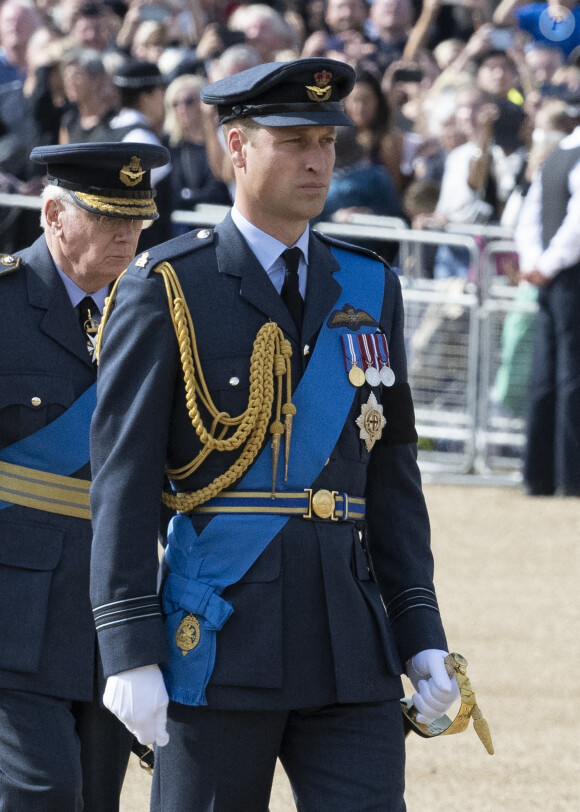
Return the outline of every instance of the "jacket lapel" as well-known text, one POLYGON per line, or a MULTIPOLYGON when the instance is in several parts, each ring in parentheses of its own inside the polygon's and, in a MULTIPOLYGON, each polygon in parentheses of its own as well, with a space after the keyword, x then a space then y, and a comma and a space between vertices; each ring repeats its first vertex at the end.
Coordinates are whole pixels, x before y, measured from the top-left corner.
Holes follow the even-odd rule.
POLYGON ((237 276, 240 280, 240 296, 247 302, 280 326, 286 334, 298 341, 299 336, 295 325, 279 294, 228 213, 225 219, 215 229, 216 239, 216 254, 219 272, 231 276, 237 276))
POLYGON ((79 325, 77 315, 55 266, 43 235, 29 248, 19 253, 27 266, 27 282, 30 303, 44 312, 39 326, 43 332, 92 368, 93 363, 87 350, 86 343, 79 325))
POLYGON ((240 296, 281 327, 285 333, 298 342, 308 342, 319 329, 324 319, 338 299, 342 289, 332 274, 340 270, 340 266, 328 249, 321 241, 310 234, 308 276, 302 336, 300 337, 291 316, 274 286, 228 214, 224 220, 216 228, 216 253, 219 272, 240 278, 240 296))
POLYGON ((318 331, 342 292, 342 287, 333 275, 340 270, 340 265, 331 253, 327 246, 314 236, 312 232, 310 233, 309 250, 308 276, 302 336, 304 342, 308 343, 318 331))

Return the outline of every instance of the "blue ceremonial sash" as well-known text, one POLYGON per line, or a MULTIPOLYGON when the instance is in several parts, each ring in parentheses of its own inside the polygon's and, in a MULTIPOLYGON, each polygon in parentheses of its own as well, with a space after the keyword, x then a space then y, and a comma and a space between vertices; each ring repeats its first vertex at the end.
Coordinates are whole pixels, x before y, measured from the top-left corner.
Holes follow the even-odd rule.
MULTIPOLYGON (((96 402, 96 384, 93 384, 58 418, 43 428, 0 451, 0 460, 9 463, 49 473, 69 476, 90 461, 90 446, 89 429, 96 402)), ((0 501, 0 510, 11 506, 10 502, 0 501)))
MULTIPOLYGON (((207 705, 205 690, 215 664, 216 634, 232 613, 233 607, 219 596, 226 587, 239 581, 288 521, 288 516, 244 513, 215 515, 198 536, 188 516, 181 514, 171 520, 165 557, 170 572, 163 591, 163 607, 166 614, 166 632, 169 640, 170 658, 163 668, 168 694, 172 700, 189 705, 207 705), (184 651, 177 646, 176 637, 186 612, 196 616, 192 624, 194 641, 190 650, 184 651)), ((346 373, 340 335, 349 331, 346 327, 330 328, 324 323, 310 361, 293 397, 297 412, 293 419, 291 455, 288 482, 277 482, 277 491, 302 491, 315 481, 336 444, 352 405, 356 389, 350 383, 346 373), (332 407, 320 420, 320 403, 332 403, 332 407)), ((332 252, 341 265, 340 278, 342 293, 335 307, 339 311, 346 303, 362 309, 379 322, 384 293, 384 276, 376 260, 333 247, 332 252)), ((268 490, 271 486, 271 451, 268 444, 237 486, 239 491, 268 490)), ((362 327, 358 332, 374 332, 375 327, 362 327)))

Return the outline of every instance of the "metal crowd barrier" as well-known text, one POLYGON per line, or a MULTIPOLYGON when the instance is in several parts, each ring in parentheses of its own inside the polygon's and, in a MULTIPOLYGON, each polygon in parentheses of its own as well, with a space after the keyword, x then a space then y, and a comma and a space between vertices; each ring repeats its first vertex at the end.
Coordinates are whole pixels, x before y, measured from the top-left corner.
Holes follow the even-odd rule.
POLYGON ((416 279, 425 278, 425 254, 430 247, 433 251, 444 245, 466 249, 469 256, 469 265, 473 275, 477 276, 481 255, 477 240, 471 235, 456 235, 432 231, 421 231, 387 225, 382 221, 393 219, 376 217, 371 225, 365 215, 365 220, 351 223, 320 222, 315 225, 316 229, 330 236, 370 247, 387 257, 395 255, 393 261, 404 276, 416 279), (384 245, 384 252, 380 249, 384 245))
MULTIPOLYGON (((478 473, 489 474, 521 471, 521 451, 525 440, 525 409, 531 346, 531 328, 537 304, 521 296, 521 289, 510 285, 517 256, 508 232, 500 227, 488 226, 454 227, 454 232, 417 231, 408 228, 402 220, 369 215, 353 215, 349 223, 319 222, 315 227, 323 233, 363 245, 370 243, 376 251, 383 243, 396 251, 400 269, 405 312, 405 336, 410 384, 413 393, 419 437, 419 463, 425 472, 478 473), (427 278, 421 258, 425 251, 434 251, 440 245, 456 246, 468 250, 471 281, 456 279, 436 281, 427 278), (513 332, 520 340, 514 349, 513 332)), ((204 204, 191 211, 174 211, 171 219, 176 225, 190 228, 215 225, 223 219, 229 207, 204 204)), ((0 193, 0 206, 14 212, 20 208, 40 209, 40 198, 0 193)))
POLYGON ((417 431, 419 435, 419 461, 423 470, 468 473, 474 469, 476 453, 477 425, 477 382, 479 346, 478 299, 475 290, 466 290, 463 280, 451 279, 439 284, 403 284, 403 297, 405 308, 405 339, 408 363, 408 377, 414 400, 417 431))

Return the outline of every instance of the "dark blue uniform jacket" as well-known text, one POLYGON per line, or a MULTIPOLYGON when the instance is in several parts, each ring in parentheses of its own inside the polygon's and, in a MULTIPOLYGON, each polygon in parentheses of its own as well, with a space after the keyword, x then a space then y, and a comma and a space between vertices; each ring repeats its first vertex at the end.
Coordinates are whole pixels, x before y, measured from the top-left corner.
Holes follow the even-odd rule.
MULTIPOLYGON (((370 572, 358 528, 353 523, 291 518, 242 579, 222 593, 235 610, 218 635, 215 668, 206 693, 210 707, 274 709, 393 698, 401 695, 401 663, 421 649, 446 646, 433 588, 433 564, 429 543, 429 525, 417 466, 413 408, 406 380, 402 299, 397 275, 377 260, 377 275, 385 275, 385 292, 380 322, 387 336, 396 385, 377 394, 383 403, 387 425, 380 440, 369 454, 355 422, 371 391, 367 384, 356 391, 353 406, 333 452, 312 487, 344 492, 367 499, 366 539, 371 552, 379 587, 370 572)), ((300 380, 320 329, 339 297, 341 270, 324 238, 310 233, 308 279, 302 337, 298 332, 278 293, 229 217, 212 232, 193 232, 156 248, 132 264, 120 283, 112 314, 105 330, 99 373, 98 401, 92 427, 94 547, 91 590, 93 607, 118 606, 117 621, 98 632, 106 674, 167 659, 162 615, 155 597, 157 570, 157 529, 165 466, 176 468, 191 460, 201 447, 186 411, 183 375, 163 281, 153 267, 167 259, 177 271, 193 321, 200 361, 210 394, 217 408, 236 416, 247 407, 250 354, 258 330, 268 319, 277 322, 291 341, 293 385, 300 380)), ((179 491, 197 490, 223 472, 240 453, 213 453, 190 478, 173 483, 179 491)), ((320 422, 333 408, 332 395, 320 401, 320 422)), ((193 517, 197 529, 212 517, 193 517)))
MULTIPOLYGON (((0 511, 0 686, 87 701, 92 699, 96 640, 88 592, 91 527, 89 521, 13 505, 0 511)), ((0 276, 0 448, 4 448, 37 431, 60 416, 95 380, 96 376, 77 317, 42 236, 32 246, 17 254, 23 260, 18 268, 0 276)), ((90 479, 89 462, 72 476, 90 479)))

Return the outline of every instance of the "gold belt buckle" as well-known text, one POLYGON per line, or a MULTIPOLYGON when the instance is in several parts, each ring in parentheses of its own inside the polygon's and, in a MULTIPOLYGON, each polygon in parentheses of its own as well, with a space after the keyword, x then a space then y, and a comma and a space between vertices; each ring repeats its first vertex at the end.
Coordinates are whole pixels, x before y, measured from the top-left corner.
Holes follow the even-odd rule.
POLYGON ((313 512, 318 518, 325 519, 329 518, 333 521, 339 521, 335 514, 335 508, 336 506, 335 499, 338 494, 338 491, 331 491, 324 489, 319 490, 314 493, 312 489, 305 489, 305 491, 308 495, 308 510, 306 514, 303 514, 303 518, 311 519, 313 512))

